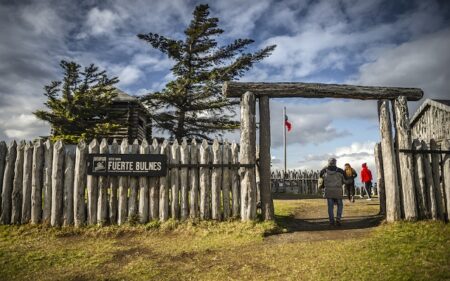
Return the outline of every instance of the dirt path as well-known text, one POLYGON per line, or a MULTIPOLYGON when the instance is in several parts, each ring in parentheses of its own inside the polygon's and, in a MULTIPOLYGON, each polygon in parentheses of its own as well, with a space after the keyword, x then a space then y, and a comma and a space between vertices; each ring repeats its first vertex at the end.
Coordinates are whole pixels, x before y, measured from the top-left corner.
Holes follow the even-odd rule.
POLYGON ((286 230, 286 233, 266 237, 266 241, 270 243, 285 243, 305 241, 331 240, 346 239, 360 237, 366 235, 381 222, 382 217, 378 215, 379 203, 377 197, 370 201, 363 199, 357 198, 355 204, 344 199, 344 208, 341 226, 330 226, 328 219, 326 201, 323 199, 285 199, 279 199, 280 200, 293 200, 289 203, 294 205, 295 209, 294 216, 280 219, 281 223, 286 230))

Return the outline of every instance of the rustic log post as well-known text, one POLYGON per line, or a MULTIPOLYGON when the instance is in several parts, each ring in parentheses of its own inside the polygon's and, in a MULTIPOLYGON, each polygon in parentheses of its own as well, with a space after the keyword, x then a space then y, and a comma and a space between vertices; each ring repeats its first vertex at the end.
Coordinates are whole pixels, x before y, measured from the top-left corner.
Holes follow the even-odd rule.
POLYGON ((374 151, 375 161, 377 173, 377 184, 380 203, 380 214, 384 215, 385 217, 386 213, 386 202, 385 187, 383 175, 384 174, 383 169, 383 163, 382 156, 381 143, 377 143, 375 146, 374 151))
MULTIPOLYGON (((413 170, 413 155, 410 153, 406 153, 398 152, 399 168, 399 174, 401 177, 401 187, 403 198, 403 204, 405 219, 409 221, 414 221, 418 219, 418 214, 416 204, 415 184, 413 170)), ((395 100, 394 104, 396 120, 396 126, 398 145, 398 149, 412 150, 412 143, 409 116, 406 97, 400 96, 395 100)))
POLYGON ((31 223, 36 224, 40 222, 42 217, 42 181, 43 177, 44 155, 44 145, 41 139, 37 139, 34 144, 32 171, 32 181, 31 186, 32 184, 31 205, 31 223))
MULTIPOLYGON (((108 186, 109 184, 107 176, 98 176, 98 190, 97 213, 97 223, 101 226, 105 225, 108 219, 108 186)), ((108 154, 109 150, 107 139, 103 138, 100 144, 99 149, 99 153, 104 154, 108 154)))
MULTIPOLYGON (((7 154, 8 151, 7 146, 5 141, 0 141, 0 194, 1 196, 2 191, 4 171, 5 167, 5 163, 7 154)), ((0 195, 0 206, 1 206, 1 197, 0 195)), ((0 209, 1 211, 1 208, 0 209)))
POLYGON ((51 203, 52 185, 51 187, 52 179, 53 147, 53 143, 48 139, 44 144, 44 165, 43 186, 44 190, 43 191, 44 202, 43 203, 43 210, 42 219, 43 223, 50 223, 51 207, 51 203))
POLYGON ((63 173, 65 152, 65 148, 62 140, 58 140, 55 144, 53 150, 52 179, 52 194, 51 217, 51 225, 55 227, 59 227, 62 225, 63 209, 63 173))
MULTIPOLYGON (((438 219, 438 212, 436 198, 436 190, 434 182, 433 173, 432 171, 431 156, 430 154, 424 154, 424 162, 425 180, 427 193, 427 201, 428 211, 430 215, 431 219, 436 220, 438 219)), ((429 146, 423 141, 422 142, 422 150, 428 150, 429 146)))
POLYGON ((271 187, 270 172, 271 157, 270 148, 271 144, 270 113, 270 104, 268 96, 259 97, 259 114, 260 118, 259 137, 260 146, 259 159, 260 181, 261 201, 262 213, 264 220, 274 220, 274 207, 272 197, 271 187))
POLYGON ((20 224, 21 220, 22 199, 23 183, 23 169, 24 157, 25 141, 21 141, 17 148, 17 155, 14 170, 15 171, 14 176, 13 184, 12 199, 11 220, 11 224, 20 224))
POLYGON ((75 166, 74 191, 74 225, 77 227, 83 226, 86 221, 86 214, 85 207, 86 209, 85 198, 85 190, 87 179, 87 175, 86 164, 87 158, 88 148, 85 142, 82 139, 77 145, 76 149, 75 166))
MULTIPOLYGON (((235 219, 236 218, 240 216, 240 201, 241 203, 240 196, 240 182, 239 169, 233 167, 231 176, 232 202, 232 215, 235 219)), ((232 164, 239 164, 239 148, 237 144, 233 141, 232 145, 231 146, 231 160, 232 164)))
MULTIPOLYGON (((121 176, 119 177, 118 200, 118 214, 117 221, 119 225, 120 225, 126 222, 128 215, 128 201, 127 197, 128 195, 129 177, 127 176, 121 176)), ((128 140, 127 138, 123 138, 120 147, 121 154, 128 154, 129 152, 129 147, 128 140)))
MULTIPOLYGON (((208 194, 210 193, 209 178, 209 168, 205 167, 200 167, 200 197, 200 219, 208 219, 210 218, 208 194)), ((200 147, 200 164, 209 164, 210 157, 208 142, 204 139, 200 147)))
MULTIPOLYGON (((192 167, 189 172, 190 182, 190 205, 189 212, 190 218, 195 218, 199 216, 199 169, 192 167)), ((191 143, 190 152, 190 164, 198 164, 199 154, 198 146, 196 141, 194 138, 191 143)))
POLYGON ((64 171, 64 182, 63 215, 63 225, 66 226, 73 225, 74 221, 74 180, 75 158, 75 154, 73 150, 67 150, 65 155, 64 166, 65 164, 64 171))
POLYGON ((256 163, 255 169, 255 173, 256 191, 256 199, 255 199, 257 203, 261 201, 260 182, 261 182, 260 175, 259 158, 260 158, 259 153, 259 145, 256 146, 256 151, 255 158, 256 156, 255 165, 256 163))
MULTIPOLYGON (((160 221, 166 221, 169 217, 169 190, 170 178, 169 171, 168 171, 166 176, 162 177, 160 177, 159 181, 160 185, 159 194, 160 198, 159 203, 159 215, 160 221)), ((164 140, 163 144, 161 146, 161 152, 159 153, 166 155, 169 163, 170 161, 170 148, 169 144, 167 140, 164 140)))
MULTIPOLYGON (((221 208, 221 195, 220 197, 221 189, 221 175, 222 169, 218 167, 214 167, 212 171, 211 182, 211 196, 212 210, 211 214, 212 219, 217 220, 221 220, 220 206, 221 208)), ((212 146, 212 164, 221 164, 222 160, 220 148, 220 145, 217 139, 215 139, 212 146)))
MULTIPOLYGON (((256 160, 256 140, 255 105, 255 97, 251 92, 247 92, 242 96, 241 103, 241 132, 240 143, 241 141, 240 158, 241 164, 255 164, 256 160)), ((256 219, 256 188, 255 167, 248 167, 242 169, 241 188, 241 218, 243 221, 256 219)))
MULTIPOLYGON (((415 168, 414 166, 415 181, 417 200, 419 218, 423 219, 424 218, 430 218, 430 215, 428 211, 427 202, 427 196, 425 178, 424 162, 424 158, 422 153, 415 153, 415 168)), ((419 140, 415 139, 413 142, 413 148, 416 150, 422 150, 422 145, 419 140)))
MULTIPOLYGON (((138 213, 138 205, 137 207, 138 201, 138 177, 134 176, 131 176, 129 181, 130 185, 130 194, 128 204, 128 217, 134 221, 136 221, 136 217, 138 213)), ((136 139, 131 146, 130 154, 137 154, 139 151, 139 144, 137 139, 136 139)))
POLYGON ((2 209, 1 207, 2 212, 0 218, 0 224, 10 224, 11 220, 11 215, 12 195, 14 176, 15 170, 14 172, 14 167, 17 155, 17 145, 16 141, 12 141, 9 146, 5 161, 5 167, 3 180, 2 193, 2 209))
POLYGON ((397 176, 397 167, 391 128, 392 129, 389 106, 388 105, 388 101, 382 101, 379 108, 380 116, 380 123, 381 141, 383 164, 383 168, 385 184, 386 202, 386 218, 388 222, 397 221, 401 219, 400 202, 400 193, 397 176))
MULTIPOLYGON (((150 177, 149 181, 149 185, 150 189, 149 192, 150 201, 149 199, 150 208, 149 215, 151 220, 157 220, 159 217, 159 179, 156 177, 150 177)), ((151 145, 150 149, 150 153, 153 154, 159 154, 160 152, 160 148, 157 139, 153 139, 152 145, 151 145)))
MULTIPOLYGON (((149 219, 148 220, 149 208, 149 204, 148 183, 148 177, 146 176, 140 176, 139 179, 139 215, 140 223, 147 223, 149 219)), ((143 139, 143 140, 140 147, 139 153, 142 154, 149 154, 150 150, 150 148, 146 139, 143 139)))
MULTIPOLYGON (((110 190, 109 199, 109 220, 110 224, 115 224, 117 223, 118 215, 118 195, 119 177, 115 176, 110 176, 109 179, 109 186, 110 190)), ((119 154, 120 150, 119 145, 116 139, 113 139, 113 141, 110 148, 110 154, 119 154)))
MULTIPOLYGON (((88 203, 87 218, 87 224, 97 224, 97 214, 98 192, 98 176, 88 175, 87 178, 88 203)), ((99 142, 94 138, 89 145, 88 152, 89 150, 89 154, 99 154, 99 142)))
MULTIPOLYGON (((230 200, 231 185, 230 168, 226 166, 223 170, 222 183, 223 212, 223 216, 224 220, 228 219, 231 215, 230 200)), ((231 148, 229 143, 226 139, 224 143, 222 148, 223 152, 222 162, 225 166, 231 164, 231 148)))
POLYGON ((23 193, 22 208, 22 214, 21 223, 26 224, 30 222, 31 216, 31 204, 32 182, 32 177, 33 145, 30 141, 25 145, 24 154, 23 180, 23 188, 22 195, 23 193))
MULTIPOLYGON (((440 183, 440 155, 436 153, 431 153, 431 163, 434 187, 435 192, 436 204, 437 213, 438 219, 444 220, 444 211, 443 194, 440 183)), ((438 150, 438 147, 436 142, 434 139, 430 139, 430 149, 433 150, 438 150)))
MULTIPOLYGON (((443 156, 442 167, 443 174, 442 176, 444 184, 445 197, 447 221, 450 221, 450 154, 447 154, 443 156)), ((450 150, 450 144, 449 140, 443 140, 442 147, 443 150, 450 150)))
MULTIPOLYGON (((179 219, 180 208, 179 205, 179 169, 178 167, 176 168, 172 168, 170 171, 170 175, 171 193, 172 193, 170 205, 171 205, 171 213, 172 219, 179 219)), ((172 145, 171 147, 171 151, 170 156, 171 154, 170 163, 173 164, 179 164, 180 160, 180 153, 179 148, 180 148, 179 144, 177 140, 175 140, 172 145)))
MULTIPOLYGON (((182 220, 184 220, 188 218, 189 213, 189 209, 188 192, 189 187, 188 168, 186 167, 182 167, 180 173, 180 186, 181 190, 180 211, 180 216, 182 220)), ((189 149, 188 144, 186 138, 183 138, 180 149, 180 163, 183 164, 189 164, 189 149)))

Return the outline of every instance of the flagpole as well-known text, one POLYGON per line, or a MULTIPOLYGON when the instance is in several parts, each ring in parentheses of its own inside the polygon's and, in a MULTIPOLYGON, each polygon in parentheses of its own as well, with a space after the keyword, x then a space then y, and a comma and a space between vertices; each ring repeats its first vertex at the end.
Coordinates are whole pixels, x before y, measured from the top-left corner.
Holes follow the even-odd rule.
POLYGON ((284 173, 283 178, 287 177, 286 176, 287 170, 287 160, 286 145, 286 141, 287 137, 286 132, 286 123, 285 125, 286 119, 286 107, 284 107, 283 113, 283 124, 284 132, 283 130, 284 147, 284 173))

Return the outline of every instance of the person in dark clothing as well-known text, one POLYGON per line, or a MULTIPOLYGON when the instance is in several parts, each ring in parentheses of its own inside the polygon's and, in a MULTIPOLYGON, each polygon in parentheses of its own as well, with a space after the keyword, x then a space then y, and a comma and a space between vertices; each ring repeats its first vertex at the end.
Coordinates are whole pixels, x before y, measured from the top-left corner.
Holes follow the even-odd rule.
POLYGON ((349 163, 347 163, 345 164, 344 173, 344 182, 346 190, 348 196, 348 200, 352 202, 355 202, 354 195, 355 197, 355 182, 354 180, 357 176, 357 174, 355 170, 351 167, 349 163))
POLYGON ((328 166, 320 171, 320 176, 323 180, 323 184, 325 191, 325 197, 327 201, 329 220, 330 224, 333 225, 335 224, 339 226, 341 225, 341 219, 343 210, 342 193, 342 188, 344 181, 344 171, 336 166, 336 159, 331 157, 328 161, 328 166), (334 207, 335 203, 337 206, 337 214, 335 220, 334 213, 334 207))
POLYGON ((368 196, 368 199, 366 200, 372 200, 371 197, 372 178, 372 174, 370 170, 367 168, 367 164, 365 163, 362 164, 362 169, 360 174, 361 176, 361 180, 363 184, 363 186, 368 196))

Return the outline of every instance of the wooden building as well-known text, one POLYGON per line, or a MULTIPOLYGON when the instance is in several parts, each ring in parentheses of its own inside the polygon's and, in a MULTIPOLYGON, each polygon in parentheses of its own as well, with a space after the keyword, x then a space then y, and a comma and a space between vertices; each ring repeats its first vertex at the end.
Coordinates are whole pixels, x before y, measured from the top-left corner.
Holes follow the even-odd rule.
POLYGON ((412 138, 426 141, 428 144, 430 139, 434 139, 439 146, 444 139, 450 140, 450 100, 427 99, 418 109, 410 120, 412 138))
POLYGON ((121 139, 127 137, 131 142, 135 139, 152 139, 152 129, 150 115, 149 111, 145 108, 138 98, 129 95, 118 89, 117 90, 118 95, 114 98, 111 111, 118 116, 117 118, 120 123, 124 124, 124 126, 113 134, 106 137, 121 139))

